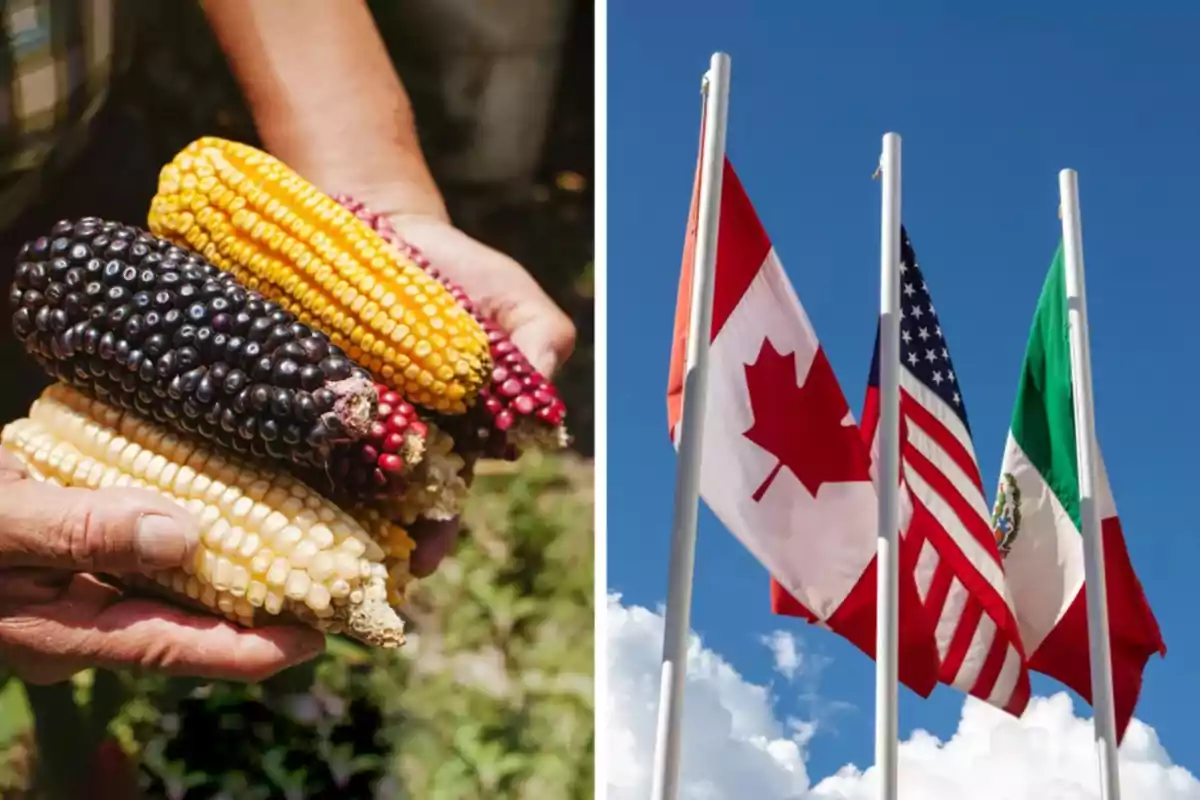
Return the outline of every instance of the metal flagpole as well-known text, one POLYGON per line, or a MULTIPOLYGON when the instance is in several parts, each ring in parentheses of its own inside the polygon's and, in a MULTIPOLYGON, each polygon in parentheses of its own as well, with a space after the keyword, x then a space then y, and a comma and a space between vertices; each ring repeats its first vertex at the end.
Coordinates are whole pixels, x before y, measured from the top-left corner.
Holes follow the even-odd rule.
POLYGON ((1065 168, 1059 173, 1066 288, 1069 328, 1081 526, 1084 543, 1085 588, 1089 638, 1094 725, 1101 778, 1101 800, 1120 800, 1116 729, 1103 546, 1095 495, 1096 475, 1096 446, 1081 223, 1077 172, 1065 168))
POLYGON ((697 235, 692 278, 690 315, 685 365, 683 403, 678 430, 678 459, 655 754, 652 800, 676 800, 678 787, 682 714, 700 486, 703 426, 715 272, 730 79, 730 56, 720 52, 713 54, 705 80, 705 134, 702 153, 697 235))
POLYGON ((882 800, 897 800, 898 746, 899 533, 899 422, 900 316, 899 283, 901 208, 901 139, 895 132, 884 135, 880 168, 882 183, 879 364, 880 402, 879 424, 877 568, 876 704, 875 759, 880 781, 878 797, 882 800))

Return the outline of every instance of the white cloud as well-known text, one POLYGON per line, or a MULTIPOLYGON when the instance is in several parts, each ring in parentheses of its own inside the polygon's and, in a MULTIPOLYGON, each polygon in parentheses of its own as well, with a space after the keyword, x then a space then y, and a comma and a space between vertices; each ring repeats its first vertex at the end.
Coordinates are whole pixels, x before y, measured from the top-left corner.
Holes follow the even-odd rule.
MULTIPOLYGON (((765 800, 874 800, 875 772, 849 765, 811 787, 805 764, 805 747, 815 731, 811 724, 779 720, 768 689, 748 682, 726 661, 693 637, 689 648, 680 800, 720 800, 749 797, 765 800)), ((1020 721, 973 699, 966 699, 957 732, 944 743, 925 731, 916 731, 901 746, 901 796, 935 800, 1099 800, 1097 769, 1090 720, 1077 717, 1067 694, 1034 699, 1020 721)), ((623 605, 619 596, 608 597, 609 770, 608 797, 612 800, 641 800, 649 793, 663 628, 663 617, 645 608, 623 605)), ((1152 728, 1134 719, 1120 753, 1123 796, 1135 800, 1200 800, 1200 780, 1174 764, 1152 728)), ((782 639, 768 637, 781 672, 790 665, 802 671, 805 653, 773 646, 782 639)))
POLYGON ((782 630, 775 630, 770 635, 762 637, 761 642, 771 650, 774 657, 775 669, 789 681, 793 680, 801 667, 801 657, 795 636, 790 632, 782 630))
MULTIPOLYGON (((1034 698, 1023 717, 1018 720, 970 697, 966 700, 957 732, 945 743, 925 731, 917 731, 901 745, 901 796, 937 799, 967 797, 978 800, 1087 800, 1099 797, 1097 763, 1090 719, 1076 717, 1070 696, 1063 692, 1048 698, 1034 698)), ((1151 727, 1135 719, 1128 730, 1120 752, 1123 796, 1137 800, 1200 800, 1200 781, 1182 768, 1174 765, 1151 727)), ((815 800, 874 800, 876 781, 874 768, 863 773, 854 767, 844 767, 839 773, 820 782, 809 796, 815 800)))
MULTIPOLYGON (((810 731, 801 724, 787 724, 777 720, 767 688, 747 683, 728 663, 693 637, 689 645, 684 713, 681 800, 722 800, 726 797, 801 798, 809 783, 801 753, 810 731)), ((608 800, 642 800, 650 794, 664 618, 645 608, 623 605, 618 595, 608 597, 608 800)))

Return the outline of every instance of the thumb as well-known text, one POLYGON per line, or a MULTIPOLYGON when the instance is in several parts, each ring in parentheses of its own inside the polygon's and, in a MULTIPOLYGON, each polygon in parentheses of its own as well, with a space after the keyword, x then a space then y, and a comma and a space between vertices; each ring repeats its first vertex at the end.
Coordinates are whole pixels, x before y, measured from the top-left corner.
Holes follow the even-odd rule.
POLYGON ((0 566, 38 566, 80 571, 102 571, 122 573, 180 567, 192 558, 200 536, 194 519, 183 507, 156 493, 135 489, 102 489, 66 488, 27 479, 8 485, 0 495, 0 566))

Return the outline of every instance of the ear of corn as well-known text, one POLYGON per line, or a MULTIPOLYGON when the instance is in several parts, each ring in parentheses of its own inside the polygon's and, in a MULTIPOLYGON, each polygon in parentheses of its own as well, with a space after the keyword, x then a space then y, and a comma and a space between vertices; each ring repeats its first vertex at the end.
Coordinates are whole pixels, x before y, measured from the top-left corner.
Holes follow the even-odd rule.
MULTIPOLYGON (((387 513, 404 524, 411 524, 419 519, 446 520, 459 516, 469 493, 466 480, 468 461, 478 455, 461 446, 459 440, 431 420, 420 420, 413 408, 385 387, 377 387, 380 397, 379 418, 365 439, 336 449, 329 470, 301 475, 310 485, 319 487, 335 500, 357 506, 368 504, 387 513)), ((441 420, 458 420, 464 417, 442 417, 441 420)))
POLYGON ((192 143, 163 168, 148 218, 152 232, 187 245, 330 336, 354 360, 413 403, 446 414, 462 414, 473 404, 491 369, 487 337, 481 327, 443 286, 384 242, 371 228, 272 156, 246 145, 208 136, 192 143))
POLYGON ((411 556, 415 548, 415 543, 404 528, 396 524, 379 508, 359 505, 352 509, 355 518, 361 522, 372 534, 384 553, 383 562, 387 570, 387 594, 389 603, 396 607, 406 605, 410 590, 415 586, 415 580, 409 569, 411 556))
MULTIPOLYGON (((459 452, 454 438, 433 423, 419 423, 422 429, 420 459, 412 464, 406 464, 401 471, 384 473, 377 465, 372 471, 369 485, 360 484, 326 472, 302 471, 299 475, 308 485, 318 487, 329 497, 345 507, 353 510, 356 517, 370 513, 380 514, 402 525, 411 525, 420 520, 445 521, 458 517, 464 508, 469 494, 468 477, 470 473, 469 464, 475 457, 471 455, 465 456, 459 452)), ((355 480, 365 480, 359 466, 355 466, 355 480)), ((372 455, 371 445, 366 445, 360 454, 372 455)))
POLYGON ((462 419, 447 422, 461 447, 477 448, 491 458, 514 458, 525 449, 557 450, 568 446, 570 438, 565 427, 566 408, 555 386, 535 368, 498 324, 484 316, 462 287, 440 273, 416 247, 402 239, 386 217, 373 212, 358 200, 346 195, 339 195, 334 198, 380 235, 383 239, 441 283, 482 327, 488 339, 493 368, 488 383, 480 390, 479 401, 462 419))
POLYGON ((376 385, 379 402, 376 418, 363 438, 351 445, 338 448, 333 455, 325 478, 339 494, 354 497, 382 496, 399 491, 406 477, 425 458, 428 425, 420 420, 414 408, 393 391, 382 385, 376 385))
POLYGON ((174 500, 196 517, 203 537, 193 562, 184 568, 151 575, 158 583, 242 624, 252 625, 283 613, 328 632, 344 632, 370 644, 391 648, 403 643, 403 623, 388 602, 388 596, 401 597, 407 581, 407 558, 413 544, 404 531, 377 513, 368 514, 364 524, 295 479, 281 473, 260 471, 168 432, 134 415, 90 398, 61 383, 48 388, 25 417, 4 427, 2 444, 26 463, 32 476, 64 485, 96 489, 124 486, 154 490, 174 500))
POLYGON ((399 520, 402 524, 411 525, 419 519, 448 520, 459 516, 465 505, 469 490, 464 476, 467 470, 467 461, 455 448, 455 441, 450 435, 433 425, 429 425, 424 456, 414 469, 404 476, 397 490, 377 499, 376 504, 389 518, 399 520))
POLYGON ((47 236, 28 243, 21 249, 10 295, 13 332, 50 374, 92 395, 186 433, 198 435, 236 452, 325 468, 335 445, 365 437, 379 421, 378 394, 366 371, 351 362, 328 338, 194 254, 131 226, 88 218, 59 222, 47 236))

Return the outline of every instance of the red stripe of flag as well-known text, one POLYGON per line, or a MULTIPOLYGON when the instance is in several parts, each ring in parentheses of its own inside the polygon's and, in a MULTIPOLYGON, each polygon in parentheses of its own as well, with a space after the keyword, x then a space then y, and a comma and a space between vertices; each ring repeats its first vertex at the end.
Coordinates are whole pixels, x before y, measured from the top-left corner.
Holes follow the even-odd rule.
MULTIPOLYGON (((914 498, 914 506, 921 506, 920 523, 942 561, 951 567, 960 581, 971 595, 979 597, 998 626, 1010 631, 1015 638, 1019 629, 1013 611, 991 584, 968 559, 966 555, 932 513, 914 498)), ((986 529, 978 515, 968 507, 949 480, 915 448, 910 446, 903 449, 906 468, 912 469, 943 498, 966 528, 979 538, 979 532, 986 529)), ((989 552, 995 549, 994 538, 988 530, 983 544, 992 543, 989 552)))
MULTIPOLYGON (((945 606, 955 577, 967 594, 941 665, 940 680, 952 684, 960 672, 971 643, 985 614, 995 623, 995 635, 978 674, 968 689, 971 694, 986 700, 995 688, 1010 644, 1025 663, 1025 658, 1015 617, 1001 592, 973 565, 960 545, 916 495, 909 491, 914 509, 901 551, 926 538, 938 556, 924 610, 936 622, 950 611, 945 606)), ((979 505, 986 507, 979 466, 969 444, 961 441, 939 418, 950 409, 924 407, 916 395, 901 388, 901 474, 919 476, 942 500, 964 529, 999 565, 1001 561, 991 527, 979 512, 979 505), (918 426, 966 477, 978 494, 965 498, 952 479, 908 440, 907 425, 918 426)), ((874 446, 879 416, 876 351, 863 408, 862 429, 865 441, 874 446)), ((1019 714, 1028 698, 1028 674, 1023 665, 1010 701, 1005 704, 1009 710, 1019 714)), ((902 249, 912 271, 920 275, 906 233, 902 249)), ((904 380, 922 381, 904 362, 900 363, 904 380)), ((921 283, 921 291, 928 294, 928 287, 921 283)))
POLYGON ((910 418, 915 425, 935 437, 939 446, 964 473, 978 489, 982 499, 983 489, 979 466, 975 458, 963 445, 956 436, 941 423, 937 416, 920 403, 914 396, 902 389, 901 406, 902 415, 910 418))

